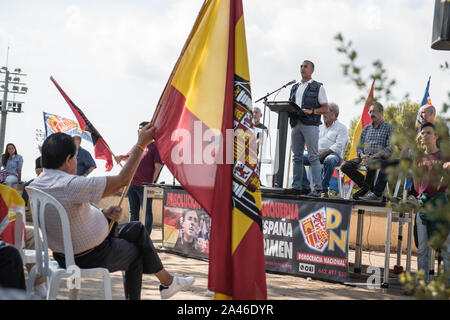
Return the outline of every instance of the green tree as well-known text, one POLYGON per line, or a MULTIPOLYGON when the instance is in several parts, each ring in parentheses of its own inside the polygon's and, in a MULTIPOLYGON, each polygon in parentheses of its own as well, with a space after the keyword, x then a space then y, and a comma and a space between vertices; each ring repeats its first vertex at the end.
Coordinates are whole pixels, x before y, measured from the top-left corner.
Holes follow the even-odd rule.
MULTIPOLYGON (((398 166, 387 168, 388 181, 393 185, 401 172, 403 177, 408 175, 423 176, 425 173, 423 168, 418 167, 413 159, 421 159, 423 155, 423 150, 417 139, 417 130, 415 126, 415 121, 419 107, 418 103, 409 100, 409 94, 406 94, 402 102, 395 104, 390 104, 385 108, 384 117, 385 121, 394 125, 395 132, 392 138, 392 143, 395 148, 393 158, 403 159, 398 166)), ((347 60, 342 66, 344 76, 361 91, 368 92, 368 80, 376 79, 375 91, 379 93, 374 98, 376 101, 383 97, 386 102, 393 99, 392 88, 395 84, 395 80, 390 80, 381 62, 377 59, 372 65, 376 68, 370 76, 361 75, 365 67, 356 65, 357 52, 352 47, 352 41, 346 42, 340 33, 334 37, 339 43, 337 51, 345 56, 347 60)), ((404 201, 399 202, 394 199, 389 199, 387 205, 392 207, 394 211, 403 214, 412 210, 419 210, 432 219, 439 219, 443 222, 429 240, 429 245, 435 249, 442 249, 449 233, 450 225, 450 205, 441 203, 434 207, 429 204, 422 207, 410 202, 404 201)), ((425 284, 423 271, 415 274, 403 273, 400 278, 406 289, 420 299, 450 299, 450 285, 446 280, 450 275, 445 273, 440 265, 439 270, 440 276, 434 278, 429 285, 425 284)), ((444 103, 441 111, 436 119, 436 131, 439 137, 438 144, 442 154, 445 158, 450 158, 450 141, 449 132, 450 118, 445 115, 450 107, 450 92, 448 92, 449 103, 444 103)), ((435 184, 448 185, 450 181, 450 170, 442 168, 436 169, 441 179, 435 184)), ((359 116, 350 123, 349 134, 351 139, 358 121, 359 116)), ((450 65, 446 62, 439 67, 445 72, 450 71, 450 65)), ((364 101, 364 94, 356 102, 364 101)), ((447 190, 447 199, 449 194, 447 190)))

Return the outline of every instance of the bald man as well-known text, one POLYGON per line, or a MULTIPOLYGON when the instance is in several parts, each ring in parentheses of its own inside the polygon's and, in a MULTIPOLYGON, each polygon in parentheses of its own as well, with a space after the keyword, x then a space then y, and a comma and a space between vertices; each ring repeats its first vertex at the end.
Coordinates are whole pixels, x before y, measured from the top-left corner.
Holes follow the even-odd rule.
POLYGON ((419 114, 420 120, 422 124, 429 122, 430 123, 435 123, 436 111, 435 107, 432 105, 428 104, 423 106, 419 109, 419 114))

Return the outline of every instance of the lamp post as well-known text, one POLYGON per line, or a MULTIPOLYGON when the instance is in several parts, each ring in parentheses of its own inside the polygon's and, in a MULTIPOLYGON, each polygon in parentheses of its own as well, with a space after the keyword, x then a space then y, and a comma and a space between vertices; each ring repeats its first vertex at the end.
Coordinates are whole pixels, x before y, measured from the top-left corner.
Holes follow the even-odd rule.
POLYGON ((21 83, 19 76, 26 76, 26 74, 22 74, 20 68, 17 68, 13 71, 9 71, 7 67, 0 67, 0 74, 5 74, 4 80, 0 80, 0 92, 3 92, 3 100, 0 100, 1 113, 0 132, 0 153, 2 153, 4 148, 6 125, 7 116, 8 112, 21 113, 23 102, 15 101, 15 94, 26 94, 28 90, 25 83, 21 83), (8 102, 8 93, 13 93, 13 99, 8 102), (10 90, 10 83, 13 86, 10 90))

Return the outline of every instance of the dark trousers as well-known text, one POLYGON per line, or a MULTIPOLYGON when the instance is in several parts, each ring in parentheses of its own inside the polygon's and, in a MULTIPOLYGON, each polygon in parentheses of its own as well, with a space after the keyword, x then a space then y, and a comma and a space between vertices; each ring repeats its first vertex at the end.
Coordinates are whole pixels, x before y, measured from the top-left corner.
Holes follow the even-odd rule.
POLYGON ((25 203, 25 207, 27 207, 28 206, 28 202, 29 198, 28 194, 25 188, 26 187, 30 185, 34 180, 35 179, 30 179, 32 180, 27 181, 27 183, 25 183, 23 187, 22 198, 24 199, 25 203))
POLYGON ((361 165, 362 160, 359 158, 348 160, 341 166, 342 173, 343 172, 353 181, 360 187, 365 187, 369 188, 372 192, 378 196, 382 195, 387 183, 385 169, 390 166, 397 165, 399 162, 399 160, 385 160, 381 159, 371 160, 367 165, 367 171, 366 176, 359 172, 358 170, 362 164, 361 165), (380 171, 375 185, 374 187, 373 184, 375 178, 376 172, 379 167, 380 171))
MULTIPOLYGON (((142 274, 153 274, 162 270, 163 266, 155 248, 144 226, 139 222, 130 222, 119 226, 118 237, 112 237, 108 236, 104 241, 91 252, 75 259, 75 263, 81 268, 91 268, 100 267, 107 268, 111 273, 120 270, 125 271, 124 287, 125 289, 125 298, 132 300, 139 300, 141 296, 142 278, 142 274)), ((64 255, 53 252, 53 256, 61 267, 65 267, 64 255)))
POLYGON ((25 282, 24 269, 22 259, 19 252, 15 247, 4 242, 0 240, 0 287, 25 290, 25 282))
MULTIPOLYGON (((128 191, 127 196, 129 201, 130 213, 130 221, 139 221, 139 216, 140 208, 143 207, 143 197, 144 187, 131 184, 128 191)), ((146 217, 145 223, 145 227, 150 236, 153 222, 152 207, 152 198, 148 198, 147 201, 146 213, 144 213, 146 217)))

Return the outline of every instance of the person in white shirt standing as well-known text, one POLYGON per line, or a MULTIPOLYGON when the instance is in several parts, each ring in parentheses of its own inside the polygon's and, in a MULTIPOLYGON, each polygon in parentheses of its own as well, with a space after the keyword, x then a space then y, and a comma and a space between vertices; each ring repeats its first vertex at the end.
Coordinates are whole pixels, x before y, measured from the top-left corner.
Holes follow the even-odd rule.
POLYGON ((320 197, 320 193, 322 189, 321 178, 321 167, 319 159, 318 147, 319 135, 319 126, 321 123, 321 115, 328 113, 328 103, 326 93, 323 84, 312 79, 312 74, 314 71, 314 64, 308 60, 304 60, 300 67, 301 81, 292 87, 289 100, 297 104, 302 109, 299 112, 290 114, 290 124, 292 128, 291 135, 293 158, 293 182, 292 189, 287 190, 287 194, 306 194, 313 197, 320 197), (301 189, 303 178, 303 156, 305 143, 308 151, 308 158, 312 172, 312 178, 315 190, 301 189))
MULTIPOLYGON (((321 197, 328 197, 328 190, 331 178, 335 167, 339 165, 342 161, 348 141, 349 141, 348 130, 346 126, 337 120, 339 113, 339 106, 335 103, 329 103, 329 111, 327 114, 323 114, 323 119, 325 123, 319 126, 319 146, 318 144, 319 160, 322 165, 322 186, 321 197)), ((307 178, 305 169, 303 166, 303 181, 302 183, 303 189, 310 189, 310 182, 307 178)), ((310 164, 308 155, 305 151, 303 159, 303 165, 309 166, 310 164)))

